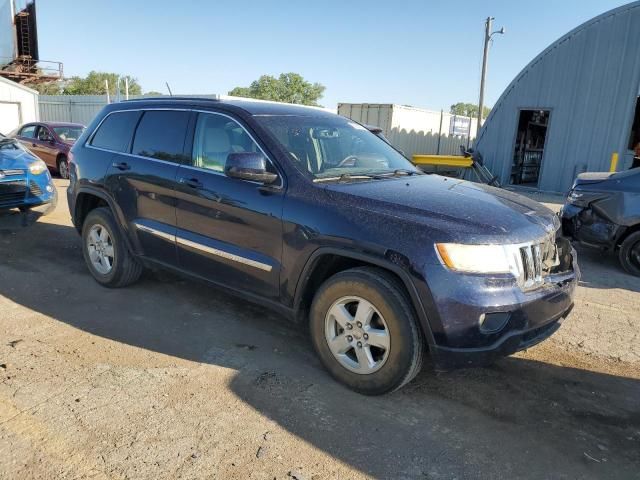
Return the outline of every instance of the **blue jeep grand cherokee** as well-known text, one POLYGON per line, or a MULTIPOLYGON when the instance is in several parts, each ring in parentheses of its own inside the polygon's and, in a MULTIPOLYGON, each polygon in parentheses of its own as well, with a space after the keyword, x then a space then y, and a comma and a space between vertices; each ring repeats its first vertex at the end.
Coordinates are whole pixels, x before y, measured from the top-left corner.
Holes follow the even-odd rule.
POLYGON ((124 102, 106 106, 74 146, 68 200, 74 224, 82 236, 84 257, 92 276, 102 285, 119 288, 137 280, 144 266, 169 268, 210 282, 309 325, 312 342, 322 362, 336 379, 364 394, 380 394, 400 388, 417 374, 427 352, 438 370, 482 364, 531 346, 552 334, 572 308, 577 272, 574 250, 558 232, 559 222, 552 212, 537 203, 507 191, 420 172, 396 150, 362 126, 342 117, 309 107, 238 100, 222 101, 172 97, 124 102))

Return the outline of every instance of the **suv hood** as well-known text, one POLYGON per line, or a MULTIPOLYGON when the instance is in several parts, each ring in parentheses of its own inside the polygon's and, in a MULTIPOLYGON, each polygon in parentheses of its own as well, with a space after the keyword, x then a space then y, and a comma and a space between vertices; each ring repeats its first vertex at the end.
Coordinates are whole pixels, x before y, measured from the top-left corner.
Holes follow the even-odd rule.
POLYGON ((578 175, 578 177, 576 178, 574 186, 592 184, 599 183, 608 179, 613 175, 613 172, 586 172, 578 175))
POLYGON ((539 203, 509 191, 471 182, 433 175, 416 176, 351 183, 326 184, 325 188, 331 198, 350 207, 375 212, 422 223, 441 232, 443 241, 459 241, 469 243, 519 243, 539 238, 557 229, 559 224, 554 213, 539 203))

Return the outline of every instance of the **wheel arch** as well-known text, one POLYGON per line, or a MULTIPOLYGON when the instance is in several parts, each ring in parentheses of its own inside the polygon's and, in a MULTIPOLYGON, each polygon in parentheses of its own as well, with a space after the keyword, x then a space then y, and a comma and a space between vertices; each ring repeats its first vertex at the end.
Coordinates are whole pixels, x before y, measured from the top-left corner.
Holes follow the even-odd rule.
POLYGON ((626 239, 628 237, 634 233, 639 232, 640 230, 640 223, 636 223, 636 224, 630 226, 624 229, 624 230, 618 238, 617 237, 616 244, 616 248, 619 248, 626 239))
POLYGON ((74 204, 73 221, 76 230, 81 234, 84 221, 89 212, 96 208, 103 207, 109 208, 113 215, 116 223, 124 239, 126 246, 132 254, 135 254, 131 240, 124 226, 124 215, 113 200, 103 191, 89 187, 81 187, 78 191, 74 204))
POLYGON ((370 266, 380 268, 395 278, 408 296, 411 306, 419 321, 420 328, 428 345, 435 345, 433 334, 426 311, 408 272, 399 265, 389 260, 386 256, 382 258, 369 254, 357 252, 331 247, 320 247, 310 256, 305 265, 296 286, 294 298, 294 309, 296 320, 302 322, 307 315, 316 290, 324 281, 333 275, 342 271, 361 266, 370 266))

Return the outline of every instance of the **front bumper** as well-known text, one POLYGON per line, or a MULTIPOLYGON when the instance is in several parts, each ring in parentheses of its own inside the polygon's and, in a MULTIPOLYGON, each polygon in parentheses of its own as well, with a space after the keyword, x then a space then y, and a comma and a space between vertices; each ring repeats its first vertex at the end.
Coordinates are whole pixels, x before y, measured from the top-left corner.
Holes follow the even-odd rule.
POLYGON ((501 358, 531 347, 543 341, 548 338, 559 329, 563 321, 570 313, 573 308, 573 301, 565 310, 549 319, 541 325, 528 330, 518 330, 510 332, 491 345, 479 348, 455 348, 436 346, 432 348, 431 355, 436 371, 448 371, 459 368, 484 366, 488 365, 501 358))
POLYGON ((434 334, 434 344, 430 345, 432 361, 436 370, 445 371, 456 368, 487 365, 497 359, 530 347, 544 340, 553 334, 573 309, 575 289, 580 275, 575 252, 571 247, 571 269, 546 276, 544 285, 534 291, 523 292, 515 285, 477 276, 461 276, 465 278, 446 278, 453 273, 441 274, 439 284, 431 288, 437 315, 431 315, 429 322, 434 334), (498 329, 490 331, 483 330, 481 323, 482 315, 504 315, 504 323, 498 329))
POLYGON ((590 206, 583 207, 567 203, 562 208, 560 213, 563 235, 573 239, 583 245, 608 250, 614 250, 617 240, 623 232, 624 228, 612 222, 597 212, 590 206))
MULTIPOLYGON (((0 180, 0 209, 25 208, 32 208, 45 205, 49 207, 55 207, 57 200, 57 192, 49 172, 47 171, 39 175, 30 175, 25 172, 24 174, 6 176, 0 180)), ((47 213, 50 208, 46 209, 47 213)))

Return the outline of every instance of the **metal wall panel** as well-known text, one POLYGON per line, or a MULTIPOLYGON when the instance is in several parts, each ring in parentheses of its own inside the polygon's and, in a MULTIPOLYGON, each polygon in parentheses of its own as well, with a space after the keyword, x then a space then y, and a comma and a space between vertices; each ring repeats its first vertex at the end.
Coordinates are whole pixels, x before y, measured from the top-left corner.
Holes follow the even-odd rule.
MULTIPOLYGON (((362 104, 340 103, 338 107, 338 114, 364 124, 380 127, 384 134, 393 145, 410 157, 415 154, 433 154, 456 155, 460 154, 460 145, 468 146, 469 142, 466 136, 449 135, 450 125, 455 115, 401 105, 389 104, 362 104)), ((470 119, 471 134, 475 132, 476 124, 475 119, 470 119)))
POLYGON ((582 171, 608 171, 612 153, 617 152, 621 154, 619 169, 629 167, 631 158, 628 143, 635 103, 640 91, 640 2, 634 2, 592 19, 556 41, 524 68, 508 87, 497 102, 478 136, 476 147, 493 173, 499 175, 504 184, 508 184, 511 171, 519 109, 543 109, 551 111, 540 178, 538 187, 542 190, 562 192, 569 189, 576 174, 582 171))
MULTIPOLYGON (((107 99, 106 95, 40 95, 39 100, 40 121, 68 122, 77 123, 88 125, 93 119, 107 103, 107 99)), ((182 97, 187 96, 216 99, 221 97, 218 95, 179 95, 182 97)), ((144 98, 144 95, 130 95, 130 99, 144 98)), ((117 97, 111 97, 111 103, 118 101, 117 97)), ((120 100, 124 100, 124 96, 120 95, 120 100)))

